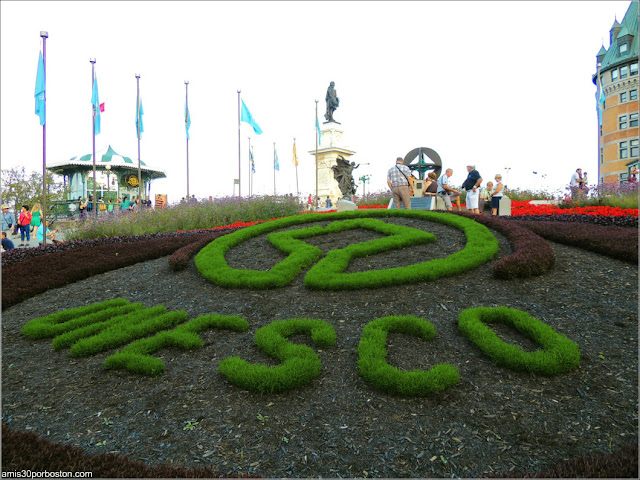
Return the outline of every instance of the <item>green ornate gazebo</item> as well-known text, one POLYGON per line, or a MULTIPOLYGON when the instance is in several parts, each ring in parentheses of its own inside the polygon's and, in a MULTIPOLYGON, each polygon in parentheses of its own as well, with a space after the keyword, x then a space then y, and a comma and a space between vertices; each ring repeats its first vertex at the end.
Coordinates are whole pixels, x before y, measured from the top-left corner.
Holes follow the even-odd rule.
MULTIPOLYGON (((126 195, 130 198, 137 195, 139 190, 138 165, 137 160, 133 160, 129 157, 118 154, 112 147, 108 147, 96 152, 96 189, 98 198, 109 196, 116 198, 126 195)), ((77 200, 79 196, 87 197, 93 194, 93 155, 89 153, 84 155, 71 157, 69 160, 53 163, 47 166, 47 171, 68 177, 68 200, 77 200)), ((140 161, 140 169, 143 185, 143 196, 147 197, 150 180, 160 178, 166 178, 166 174, 161 170, 150 168, 145 162, 140 161)))

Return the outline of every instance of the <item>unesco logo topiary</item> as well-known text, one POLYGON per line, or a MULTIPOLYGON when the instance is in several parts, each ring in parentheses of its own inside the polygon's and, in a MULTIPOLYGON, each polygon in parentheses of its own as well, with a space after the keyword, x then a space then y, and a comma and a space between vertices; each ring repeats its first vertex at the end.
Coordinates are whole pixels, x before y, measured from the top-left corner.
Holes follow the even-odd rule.
MULTIPOLYGON (((22 335, 32 339, 53 338, 52 344, 55 350, 67 348, 72 357, 85 357, 123 346, 121 350, 107 357, 104 363, 105 369, 125 369, 138 374, 157 376, 165 371, 164 361, 152 355, 163 349, 172 348, 195 351, 204 345, 199 333, 212 329, 224 329, 244 333, 249 327, 248 321, 236 316, 205 315, 189 320, 185 311, 167 312, 163 305, 144 309, 140 303, 131 304, 126 299, 118 298, 33 319, 22 328, 22 335)), ((543 375, 553 375, 569 371, 579 364, 580 352, 576 344, 540 321, 519 310, 500 307, 496 308, 474 308, 463 311, 458 318, 460 331, 498 364, 514 370, 543 375), (501 340, 486 324, 493 322, 504 322, 539 344, 542 348, 530 353, 501 340)), ((308 346, 293 344, 287 337, 298 334, 309 334, 315 346, 326 348, 334 347, 337 339, 333 325, 321 319, 296 318, 272 322, 256 331, 254 341, 261 350, 283 363, 274 367, 250 363, 238 357, 230 357, 220 361, 219 370, 232 383, 247 390, 260 393, 275 393, 289 391, 309 383, 321 373, 321 362, 317 353, 308 346)), ((390 316, 371 321, 364 328, 358 348, 358 369, 363 378, 374 387, 393 394, 423 396, 449 388, 459 382, 459 374, 455 365, 439 364, 427 370, 402 371, 387 363, 386 339, 389 332, 398 332, 416 336, 426 341, 434 341, 436 330, 429 321, 413 316, 390 316)))
POLYGON ((396 210, 342 212, 330 214, 313 214, 285 218, 245 228, 214 240, 199 252, 194 261, 201 274, 213 283, 226 288, 249 288, 260 289, 279 288, 288 285, 305 269, 311 267, 304 278, 305 286, 312 289, 344 290, 379 287, 428 281, 464 272, 477 267, 494 257, 499 250, 497 239, 485 226, 464 217, 426 211, 396 210), (440 223, 459 229, 466 235, 467 241, 464 249, 445 258, 436 259, 403 267, 363 272, 344 273, 352 259, 366 257, 396 249, 435 242, 435 235, 414 228, 386 223, 373 217, 387 218, 392 216, 414 218, 440 223), (267 271, 231 268, 225 258, 225 254, 231 249, 250 239, 265 234, 274 247, 287 254, 286 258, 267 271), (313 236, 337 233, 357 228, 361 228, 387 235, 386 237, 330 251, 322 258, 322 250, 303 241, 313 236), (300 229, 276 232, 280 229, 301 224, 335 220, 327 226, 312 226, 300 229))

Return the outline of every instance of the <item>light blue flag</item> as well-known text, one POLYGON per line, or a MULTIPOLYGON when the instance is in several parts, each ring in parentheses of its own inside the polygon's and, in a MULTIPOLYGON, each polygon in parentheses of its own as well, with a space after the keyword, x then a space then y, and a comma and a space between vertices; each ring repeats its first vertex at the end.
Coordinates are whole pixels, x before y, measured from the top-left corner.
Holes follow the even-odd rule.
POLYGON ((256 134, 262 134, 263 132, 253 118, 251 114, 242 99, 241 108, 241 121, 245 122, 252 126, 256 134))
POLYGON ((100 126, 100 104, 98 94, 98 87, 97 76, 95 76, 93 86, 91 102, 93 106, 93 114, 95 118, 95 135, 100 134, 101 129, 100 126))
POLYGON ((321 145, 321 133, 319 124, 317 116, 316 117, 316 126, 318 134, 318 144, 321 145))
POLYGON ((189 131, 191 124, 190 114, 188 108, 187 104, 185 104, 185 122, 187 139, 190 139, 189 131))
POLYGON ((40 117, 40 125, 43 126, 45 125, 46 112, 45 107, 45 96, 46 86, 44 64, 42 53, 40 50, 37 72, 37 76, 35 90, 35 114, 40 117))
POLYGON ((275 161, 274 166, 275 164, 275 170, 278 171, 279 171, 279 162, 277 154, 277 149, 275 152, 275 161))
POLYGON ((253 152, 253 148, 251 148, 250 153, 250 161, 251 165, 252 173, 255 173, 256 172, 255 167, 253 152))
POLYGON ((598 118, 599 116, 599 125, 602 125, 602 115, 604 108, 605 100, 604 93, 602 89, 602 86, 600 86, 600 91, 601 93, 599 101, 598 118))
POLYGON ((141 135, 144 131, 142 115, 143 117, 144 113, 142 103, 140 98, 139 101, 137 108, 136 117, 136 125, 137 135, 138 139, 141 139, 141 135))

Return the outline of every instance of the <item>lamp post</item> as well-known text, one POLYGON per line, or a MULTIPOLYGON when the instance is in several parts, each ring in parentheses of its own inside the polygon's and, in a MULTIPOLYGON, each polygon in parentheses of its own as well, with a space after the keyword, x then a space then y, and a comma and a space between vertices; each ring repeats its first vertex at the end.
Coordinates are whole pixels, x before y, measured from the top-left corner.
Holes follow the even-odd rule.
POLYGON ((505 176, 505 190, 507 189, 508 185, 508 178, 509 172, 511 169, 511 167, 505 167, 504 169, 506 173, 505 176))
POLYGON ((364 200, 366 196, 366 183, 369 179, 370 181, 370 175, 364 175, 358 179, 363 182, 363 193, 362 195, 364 200))

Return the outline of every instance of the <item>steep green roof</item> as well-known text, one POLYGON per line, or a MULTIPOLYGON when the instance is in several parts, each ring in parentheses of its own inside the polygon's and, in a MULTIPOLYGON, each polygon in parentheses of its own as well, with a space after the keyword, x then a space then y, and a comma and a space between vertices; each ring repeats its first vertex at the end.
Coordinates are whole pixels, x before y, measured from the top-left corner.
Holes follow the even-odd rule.
MULTIPOLYGON (((617 38, 613 40, 602 62, 601 68, 601 72, 622 63, 626 63, 634 58, 638 59, 638 47, 639 41, 637 33, 638 31, 638 1, 632 1, 621 23, 621 29, 617 38), (619 39, 624 35, 631 35, 631 39, 630 44, 626 52, 620 55, 618 45, 619 39)), ((617 27, 617 20, 612 28, 617 27)), ((598 55, 600 55, 601 49, 598 55)))
POLYGON ((607 51, 604 47, 603 45, 597 54, 597 56, 606 55, 607 51))

